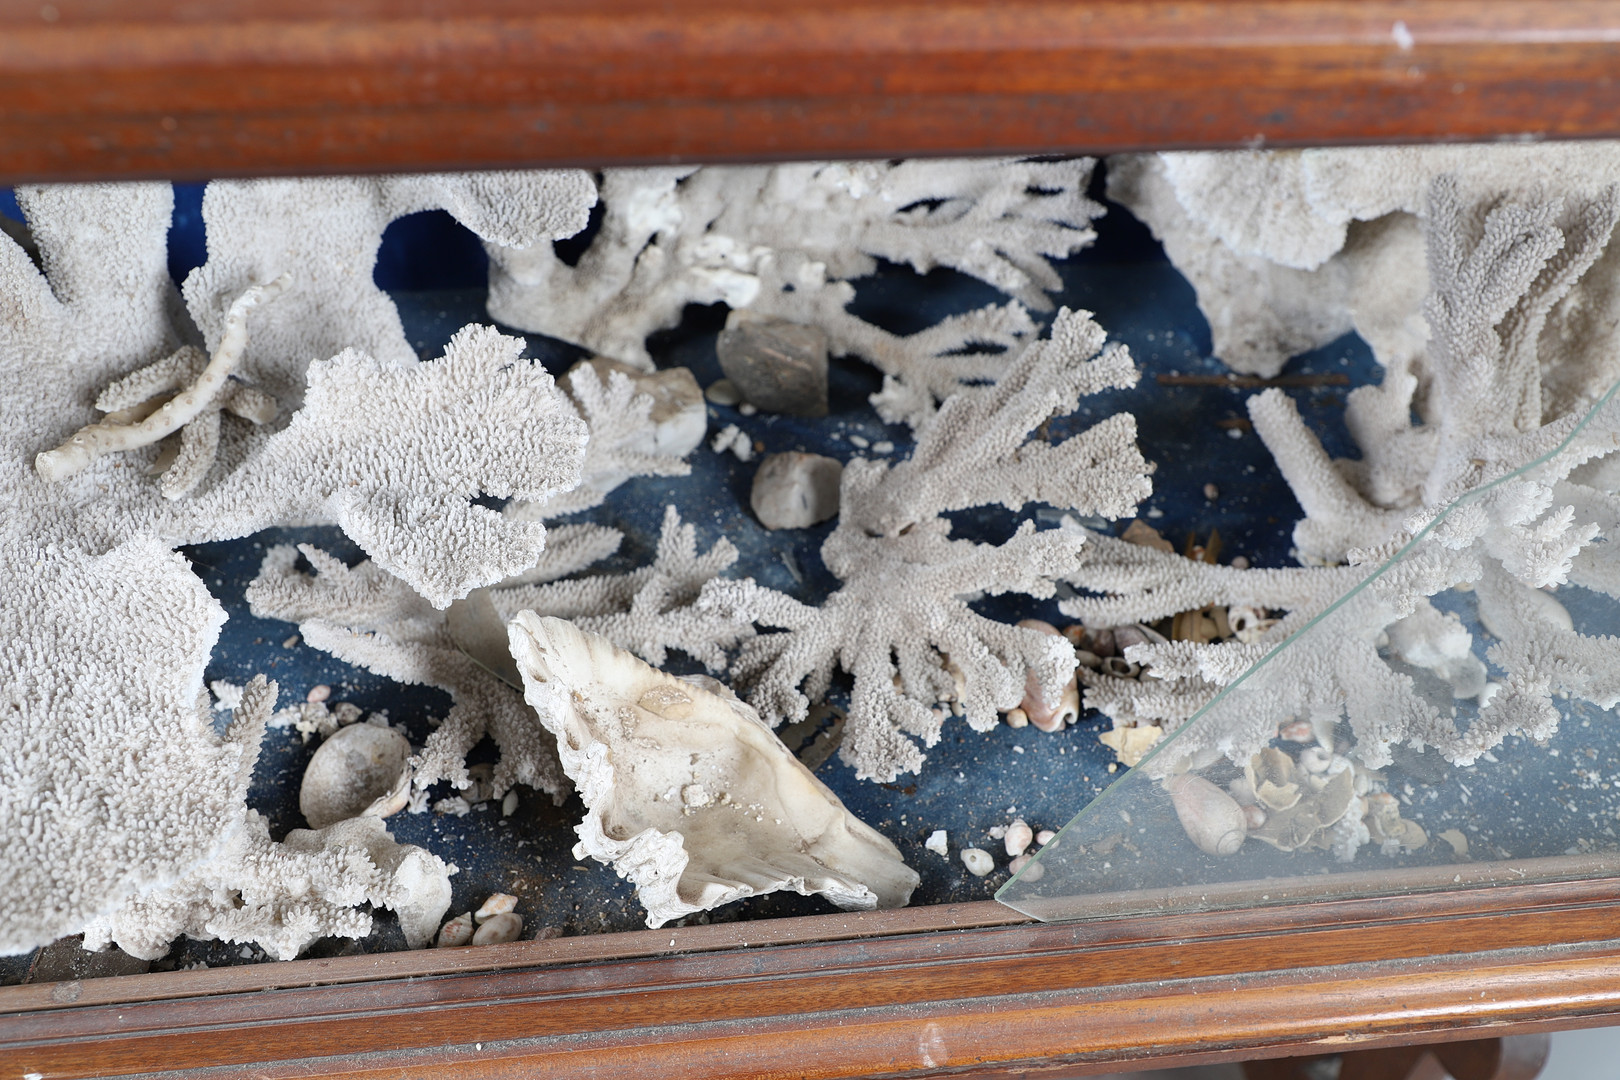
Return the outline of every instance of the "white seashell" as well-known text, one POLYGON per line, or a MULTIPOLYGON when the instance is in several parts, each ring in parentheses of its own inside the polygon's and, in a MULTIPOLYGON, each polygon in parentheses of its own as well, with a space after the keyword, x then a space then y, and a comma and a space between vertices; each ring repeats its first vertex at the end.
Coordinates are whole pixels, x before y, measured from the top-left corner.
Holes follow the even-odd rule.
POLYGON ((515 790, 509 790, 502 799, 502 817, 509 817, 515 812, 519 804, 519 798, 515 790))
POLYGON ((1022 874, 1022 879, 1026 882, 1034 882, 1040 880, 1044 875, 1045 866, 1041 863, 1034 861, 1034 855, 1026 853, 1018 856, 1011 861, 1009 865, 1010 874, 1017 875, 1022 874))
POLYGON ((412 750, 406 737, 389 728, 366 724, 358 724, 338 729, 321 744, 309 762, 300 787, 299 807, 310 827, 318 829, 343 820, 364 815, 386 817, 404 808, 409 798, 410 772, 408 761, 412 750))
MULTIPOLYGON (((1077 672, 1071 674, 1056 703, 1049 704, 1044 698, 1035 671, 1031 670, 1026 673, 1025 693, 1019 707, 1030 724, 1045 732, 1059 731, 1079 718, 1079 698, 1077 672)), ((1062 633, 1050 623, 1035 619, 1023 619, 1016 624, 1019 628, 1035 630, 1046 635, 1064 637, 1062 633)))
POLYGON ((1165 783, 1180 822, 1188 836, 1200 850, 1212 855, 1223 856, 1234 854, 1247 838, 1248 826, 1244 810, 1232 797, 1208 780, 1191 774, 1179 774, 1165 783))
POLYGON ((1028 726, 1029 720, 1027 713, 1021 708, 1015 708, 1008 710, 1005 716, 1006 723, 1012 728, 1019 729, 1028 726))
POLYGON ((476 946, 481 945, 499 944, 514 941, 520 936, 523 924, 521 917, 510 912, 493 916, 479 926, 472 939, 472 944, 476 946))
POLYGON ((785 746, 754 709, 717 684, 718 692, 657 670, 603 638, 583 631, 565 620, 522 612, 510 623, 510 642, 528 702, 557 743, 559 759, 585 800, 587 814, 577 828, 576 854, 611 864, 634 883, 652 926, 745 897, 782 889, 820 894, 846 910, 901 906, 919 881, 893 843, 857 819, 785 746))
POLYGON ((483 905, 473 913, 473 918, 477 923, 482 924, 494 916, 514 911, 517 904, 517 898, 511 894, 496 893, 487 898, 483 905))
POLYGON ((1140 665, 1128 661, 1118 656, 1105 657, 1102 663, 1102 669, 1109 674, 1119 678, 1134 679, 1140 672, 1140 665))
POLYGON ((1004 839, 1005 850, 1010 857, 1017 857, 1023 855, 1033 841, 1034 836, 1033 831, 1029 825, 1021 819, 1017 819, 1008 826, 1004 839))
POLYGON ((1302 750, 1297 761, 1298 766, 1307 773, 1316 774, 1327 772, 1332 762, 1332 755, 1325 749, 1319 746, 1309 746, 1302 750))
POLYGON ((1055 831, 1050 829, 1044 829, 1035 834, 1035 839, 1036 843, 1043 846, 1049 843, 1056 835, 1055 831))
POLYGON ((960 854, 961 859, 968 871, 977 877, 983 877, 994 871, 994 858, 987 852, 978 848, 969 848, 963 850, 960 854))
POLYGON ((467 769, 470 784, 459 791, 461 795, 471 806, 487 801, 493 796, 494 784, 494 766, 486 762, 471 765, 467 769))
POLYGON ((440 930, 436 945, 441 948, 463 946, 470 943, 475 932, 472 913, 464 913, 447 922, 440 930))

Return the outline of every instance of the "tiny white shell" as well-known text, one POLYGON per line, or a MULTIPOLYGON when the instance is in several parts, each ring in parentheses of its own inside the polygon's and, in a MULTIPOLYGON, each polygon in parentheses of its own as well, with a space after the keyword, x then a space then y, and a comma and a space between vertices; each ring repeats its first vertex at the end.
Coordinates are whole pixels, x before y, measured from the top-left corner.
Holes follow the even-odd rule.
POLYGON ((1244 810, 1232 797, 1208 780, 1191 774, 1182 774, 1170 779, 1165 785, 1177 814, 1188 836, 1200 850, 1212 855, 1223 856, 1234 854, 1247 838, 1248 828, 1244 810))
POLYGON ((523 924, 520 916, 510 912, 493 915, 478 928, 472 939, 472 945, 484 945, 505 943, 516 940, 521 933, 523 924))
POLYGON ((481 924, 498 915, 513 912, 517 904, 517 898, 511 894, 497 893, 487 898, 483 905, 473 914, 475 921, 481 924))
POLYGON ((472 913, 463 913, 443 925, 437 939, 437 948, 466 946, 472 939, 475 933, 472 913))
POLYGON ((1004 838, 1004 846, 1008 855, 1015 858, 1023 855, 1033 841, 1033 832, 1030 826, 1021 819, 1017 819, 1008 826, 1004 838))
POLYGON ((969 872, 976 876, 981 877, 988 875, 994 868, 994 859, 988 852, 978 848, 964 849, 959 855, 969 872))

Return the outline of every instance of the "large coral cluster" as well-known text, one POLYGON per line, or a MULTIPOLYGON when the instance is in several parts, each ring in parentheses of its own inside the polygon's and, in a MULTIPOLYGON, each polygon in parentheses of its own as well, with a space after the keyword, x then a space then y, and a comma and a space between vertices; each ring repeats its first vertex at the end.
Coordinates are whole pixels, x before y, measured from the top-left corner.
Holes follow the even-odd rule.
MULTIPOLYGON (((173 546, 242 536, 272 524, 339 523, 379 561, 440 605, 535 561, 544 529, 471 504, 482 493, 540 498, 576 483, 586 429, 561 404, 548 376, 491 331, 469 331, 440 362, 419 362, 371 271, 383 229, 394 216, 444 205, 496 243, 540 243, 580 228, 595 194, 584 174, 543 174, 214 184, 204 199, 211 255, 178 294, 167 273, 166 246, 174 197, 164 183, 19 188, 41 266, 10 237, 0 241, 0 483, 9 510, 0 524, 5 720, 0 725, 0 862, 11 886, 0 910, 0 951, 25 950, 104 918, 105 935, 155 948, 127 907, 134 896, 173 933, 218 929, 286 951, 289 933, 275 903, 252 901, 225 923, 179 895, 206 878, 208 894, 228 906, 255 889, 241 860, 255 843, 244 793, 276 689, 262 682, 245 695, 224 735, 216 734, 202 672, 225 615, 173 546)), ((344 863, 369 883, 359 890, 332 879, 325 905, 306 906, 299 934, 354 931, 363 918, 346 910, 362 898, 388 904, 401 862, 363 845, 344 863)), ((444 876, 447 867, 430 856, 408 864, 444 876)))
POLYGON ((1572 695, 1610 708, 1614 639, 1578 633, 1546 590, 1574 583, 1614 596, 1612 495, 1602 459, 1616 448, 1612 406, 1589 412, 1615 378, 1607 312, 1614 279, 1610 239, 1620 207, 1612 176, 1612 146, 1458 151, 1445 149, 1174 156, 1132 159, 1116 173, 1117 190, 1163 234, 1171 256, 1192 278, 1230 361, 1269 372, 1285 355, 1355 325, 1387 368, 1381 384, 1352 391, 1345 417, 1362 457, 1333 461, 1283 392, 1271 389, 1249 400, 1250 417, 1305 511, 1293 534, 1302 570, 1234 570, 1091 536, 1093 555, 1074 578, 1087 594, 1065 603, 1069 613, 1106 624, 1229 602, 1287 614, 1255 642, 1143 644, 1130 651, 1155 677, 1140 683, 1095 677, 1086 699, 1125 725, 1156 724, 1171 729, 1211 705, 1154 764, 1159 773, 1219 754, 1244 762, 1291 720, 1309 719, 1325 732, 1343 715, 1367 764, 1386 763, 1395 743, 1434 747, 1453 763, 1468 764, 1512 733, 1545 738, 1558 724, 1553 695, 1572 695), (1454 588, 1470 590, 1495 642, 1485 652, 1501 673, 1490 685, 1468 631, 1429 599, 1454 588), (1462 727, 1418 685, 1424 669, 1476 703, 1477 715, 1462 727), (1273 197, 1244 211, 1211 188, 1263 184, 1273 197), (1378 292, 1378 259, 1408 267, 1402 290, 1378 292), (1303 328, 1299 340, 1271 335, 1273 325, 1303 328), (1423 262, 1396 233, 1425 245, 1423 262), (1381 561, 1400 551, 1400 560, 1374 577, 1381 561))

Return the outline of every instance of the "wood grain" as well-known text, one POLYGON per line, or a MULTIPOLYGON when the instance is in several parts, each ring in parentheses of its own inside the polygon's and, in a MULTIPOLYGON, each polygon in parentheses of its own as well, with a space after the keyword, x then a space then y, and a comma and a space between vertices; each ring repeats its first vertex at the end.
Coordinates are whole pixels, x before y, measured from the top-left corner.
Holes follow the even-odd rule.
MULTIPOLYGON (((887 913, 849 940, 721 947, 711 951, 602 960, 563 941, 530 943, 493 963, 458 952, 415 954, 417 975, 359 977, 364 957, 246 969, 231 992, 179 972, 107 981, 136 988, 120 1002, 85 983, 0 991, 0 1059, 46 1077, 120 1076, 166 1071, 225 1076, 250 1064, 255 1076, 400 1076, 632 1075, 653 1070, 679 1076, 860 1076, 886 1073, 996 1075, 1009 1069, 1104 1067, 1147 1054, 1182 1062, 1226 1054, 1293 1053, 1603 1022, 1620 1010, 1620 932, 1612 906, 1615 882, 1588 880, 1212 913, 995 926, 986 905, 887 913), (282 989, 254 988, 267 974, 285 985, 332 976, 347 982, 282 989), (141 992, 166 979, 181 992, 140 1001, 141 992)), ((736 926, 683 930, 697 946, 718 945, 736 926)))
POLYGON ((1089 0, 742 0, 548 0, 427 0, 320 4, 251 0, 209 6, 154 0, 0 0, 0 181, 135 176, 194 178, 220 175, 852 156, 1115 151, 1131 148, 1620 135, 1620 80, 1615 80, 1620 0, 1524 3, 1519 0, 1089 0))

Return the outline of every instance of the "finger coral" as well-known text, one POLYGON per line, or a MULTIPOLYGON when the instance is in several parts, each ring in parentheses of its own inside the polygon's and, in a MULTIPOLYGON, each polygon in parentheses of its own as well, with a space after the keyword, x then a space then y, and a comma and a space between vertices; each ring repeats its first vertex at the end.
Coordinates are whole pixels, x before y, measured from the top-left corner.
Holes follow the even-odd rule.
POLYGON ((276 959, 291 960, 322 936, 363 937, 372 931, 372 914, 357 909, 364 904, 395 911, 409 948, 421 948, 431 941, 451 900, 448 864, 419 847, 394 843, 380 819, 361 815, 317 830, 294 829, 280 842, 271 841, 265 819, 249 810, 243 827, 235 832, 216 856, 190 869, 175 882, 123 902, 119 907, 92 920, 83 930, 88 950, 115 944, 132 955, 146 959, 162 958, 179 935, 254 944, 276 959))
POLYGON ((884 372, 886 387, 876 400, 887 418, 917 423, 931 413, 934 402, 968 383, 994 379, 1007 365, 1000 351, 1025 342, 1035 329, 1024 308, 1049 309, 1046 293, 1060 284, 1049 258, 1066 256, 1092 242, 1090 222, 1102 209, 1084 197, 1092 162, 955 161, 606 170, 600 187, 605 211, 600 230, 574 266, 544 246, 492 248, 490 313, 506 324, 568 340, 619 360, 650 368, 644 339, 653 331, 676 324, 687 304, 723 302, 734 308, 822 328, 834 353, 858 355, 884 372), (854 292, 848 281, 872 273, 881 258, 923 272, 944 265, 978 278, 1017 298, 1014 304, 986 307, 903 337, 879 328, 846 310, 854 292))

